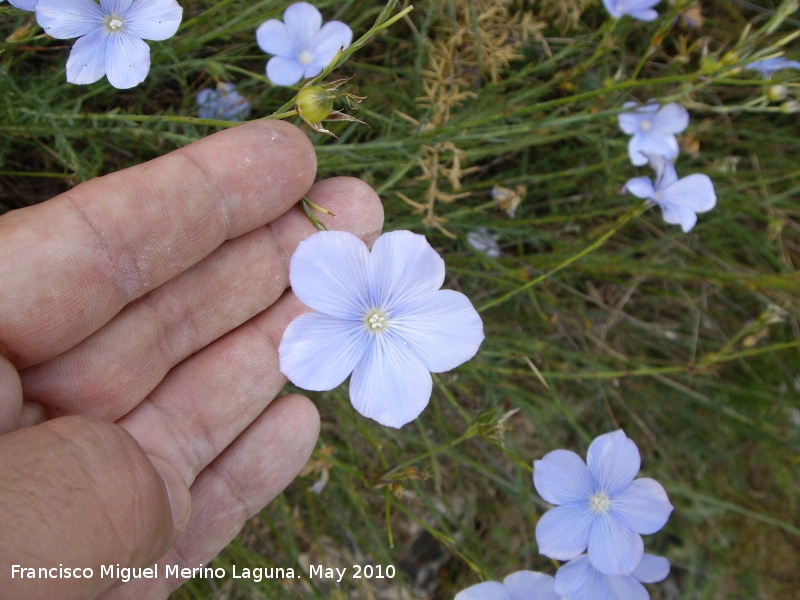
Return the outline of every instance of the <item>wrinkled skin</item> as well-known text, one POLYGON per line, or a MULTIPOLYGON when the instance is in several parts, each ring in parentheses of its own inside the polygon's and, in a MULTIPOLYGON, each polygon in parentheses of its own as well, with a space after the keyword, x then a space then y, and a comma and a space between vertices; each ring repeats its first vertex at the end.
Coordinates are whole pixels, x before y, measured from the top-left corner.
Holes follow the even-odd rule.
POLYGON ((278 369, 277 347, 287 323, 306 310, 288 288, 288 261, 296 245, 315 230, 295 204, 304 194, 338 216, 322 218, 330 228, 350 231, 371 244, 380 232, 384 212, 374 191, 358 180, 338 177, 315 184, 316 162, 313 148, 303 132, 283 122, 260 122, 236 127, 139 166, 88 182, 44 203, 0 216, 0 507, 0 581, 5 599, 164 598, 182 581, 163 577, 122 584, 99 576, 99 564, 146 567, 158 563, 195 567, 212 559, 240 531, 246 520, 273 499, 295 477, 315 447, 320 421, 313 403, 298 394, 276 399, 286 380, 278 369), (11 579, 11 564, 29 567, 92 567, 93 579, 11 579))

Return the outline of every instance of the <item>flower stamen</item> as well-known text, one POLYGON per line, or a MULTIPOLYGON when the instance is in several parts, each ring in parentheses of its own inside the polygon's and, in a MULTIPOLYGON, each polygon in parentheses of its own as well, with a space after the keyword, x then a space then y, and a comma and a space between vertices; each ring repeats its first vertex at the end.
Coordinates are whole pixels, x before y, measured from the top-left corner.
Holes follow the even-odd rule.
POLYGON ((113 16, 109 16, 106 18, 105 25, 106 29, 111 32, 115 32, 123 27, 123 21, 119 17, 113 16))
POLYGON ((589 503, 590 507, 595 513, 599 514, 603 514, 609 510, 610 506, 610 500, 609 496, 602 492, 598 492, 589 499, 589 503))
POLYGON ((377 309, 372 309, 367 314, 364 321, 366 327, 369 332, 374 333, 385 331, 389 326, 388 316, 384 311, 377 309))
POLYGON ((310 52, 306 50, 306 51, 301 52, 299 56, 298 57, 299 62, 300 62, 305 65, 309 64, 313 59, 313 54, 310 52))
POLYGON ((652 126, 651 121, 646 119, 641 121, 640 125, 640 129, 644 132, 646 132, 650 130, 652 126))

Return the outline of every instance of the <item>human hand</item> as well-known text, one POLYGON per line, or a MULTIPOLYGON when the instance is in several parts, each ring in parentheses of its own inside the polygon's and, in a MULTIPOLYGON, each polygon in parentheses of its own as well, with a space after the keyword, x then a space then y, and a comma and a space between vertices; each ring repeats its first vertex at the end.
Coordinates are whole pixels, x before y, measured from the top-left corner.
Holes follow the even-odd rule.
POLYGON ((273 400, 287 381, 279 371, 277 348, 286 325, 305 309, 288 289, 288 260, 299 242, 315 231, 295 203, 304 195, 338 215, 322 218, 331 228, 348 230, 370 243, 379 234, 384 214, 375 192, 357 179, 336 178, 312 185, 317 167, 313 148, 303 132, 284 122, 262 122, 235 127, 145 164, 83 184, 47 202, 4 215, 0 220, 0 434, 0 571, 4 598, 164 598, 182 582, 174 579, 139 580, 105 591, 116 582, 99 576, 99 564, 146 567, 155 563, 193 567, 209 562, 239 531, 247 520, 280 492, 304 465, 316 442, 320 422, 314 405, 295 393, 273 400), (93 579, 11 579, 11 564, 32 567, 92 567, 93 579))

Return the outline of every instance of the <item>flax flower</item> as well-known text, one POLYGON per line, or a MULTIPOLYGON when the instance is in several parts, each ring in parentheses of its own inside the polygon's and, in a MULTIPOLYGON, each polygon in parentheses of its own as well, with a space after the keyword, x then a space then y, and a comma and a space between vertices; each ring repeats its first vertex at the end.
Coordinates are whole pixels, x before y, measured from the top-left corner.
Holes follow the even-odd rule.
POLYGON ((240 94, 236 90, 233 83, 223 83, 215 89, 207 88, 201 89, 197 95, 197 102, 199 109, 198 116, 203 119, 216 119, 236 122, 246 117, 250 111, 250 103, 240 94))
POLYGON ((136 86, 146 78, 150 68, 150 48, 143 40, 165 40, 173 36, 178 29, 182 16, 182 7, 174 0, 101 0, 99 5, 92 0, 39 0, 36 9, 37 21, 47 34, 58 39, 80 38, 73 45, 66 67, 67 81, 76 84, 91 84, 106 76, 113 87, 127 89, 136 86))
POLYGON ((474 231, 467 233, 467 242, 471 247, 485 255, 492 258, 498 258, 501 253, 498 243, 498 235, 493 234, 483 227, 479 227, 474 231))
POLYGON ((299 2, 289 6, 284 13, 284 22, 274 19, 266 21, 257 29, 256 36, 259 47, 266 53, 275 55, 267 63, 267 76, 275 85, 286 86, 294 85, 304 78, 315 77, 331 62, 341 48, 349 46, 352 40, 352 29, 340 21, 330 21, 323 26, 320 12, 311 3, 299 2))
POLYGON ((428 403, 432 389, 431 372, 437 373, 451 370, 474 356, 484 337, 481 319, 465 295, 451 290, 439 290, 445 278, 444 262, 423 236, 407 231, 396 231, 382 235, 375 243, 371 253, 360 239, 346 232, 326 231, 314 234, 300 243, 290 262, 290 280, 292 289, 299 299, 313 310, 298 317, 287 328, 279 347, 280 369, 295 385, 308 390, 323 391, 337 387, 351 374, 350 399, 357 412, 386 426, 398 428, 416 418, 428 403))
MULTIPOLYGON (((624 133, 632 136, 629 142, 628 150, 631 162, 636 166, 646 165, 648 161, 646 154, 662 155, 672 160, 678 156, 679 147, 675 134, 680 133, 685 130, 689 122, 689 115, 685 108, 676 103, 671 103, 662 107, 653 101, 637 108, 632 112, 622 113, 618 116, 619 126, 624 133)), ((622 106, 629 108, 636 106, 636 102, 627 102, 622 106)))
POLYGON ((629 577, 604 575, 592 566, 587 556, 583 555, 562 566, 556 574, 554 587, 559 596, 571 600, 650 600, 650 595, 642 584, 659 582, 666 578, 670 570, 670 562, 665 558, 644 553, 640 563, 629 577))
POLYGON ((663 156, 648 156, 652 166, 656 171, 656 180, 654 184, 648 177, 639 177, 629 180, 623 189, 640 198, 652 200, 661 207, 664 221, 669 224, 680 224, 684 233, 688 232, 696 225, 697 213, 709 212, 716 204, 716 196, 712 180, 705 174, 695 174, 679 179, 672 163, 663 156))
POLYGON ((486 582, 475 585, 460 592, 456 595, 454 600, 560 600, 561 596, 554 591, 554 578, 548 575, 531 571, 519 571, 506 577, 502 583, 496 582, 486 582))
POLYGON ((540 553, 559 560, 572 560, 588 549, 588 557, 593 567, 604 574, 629 576, 639 564, 643 555, 643 543, 640 534, 652 534, 661 529, 668 520, 672 507, 662 486, 654 480, 646 478, 634 479, 640 468, 640 455, 635 443, 619 430, 599 436, 590 444, 586 463, 574 452, 559 449, 549 453, 541 460, 534 462, 534 485, 543 499, 558 506, 545 513, 536 526, 536 537, 540 553))
POLYGON ((800 70, 800 62, 794 60, 790 60, 784 57, 775 57, 752 62, 746 65, 743 69, 756 71, 764 77, 768 78, 776 72, 781 70, 788 69, 800 70))

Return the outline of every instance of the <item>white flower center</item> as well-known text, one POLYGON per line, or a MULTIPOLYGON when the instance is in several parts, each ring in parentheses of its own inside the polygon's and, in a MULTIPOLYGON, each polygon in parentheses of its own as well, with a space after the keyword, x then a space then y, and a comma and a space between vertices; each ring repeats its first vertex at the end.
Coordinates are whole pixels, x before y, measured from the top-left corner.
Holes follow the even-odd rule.
POLYGON ((654 201, 658 203, 659 202, 662 200, 663 196, 663 192, 659 191, 656 191, 654 194, 654 201))
POLYGON ((379 309, 372 309, 366 314, 364 321, 367 330, 372 333, 384 332, 388 327, 389 321, 387 313, 379 309))
POLYGON ((598 492, 591 497, 589 501, 590 508, 597 514, 603 514, 609 510, 610 506, 610 498, 604 493, 598 492))
POLYGON ((105 21, 105 27, 107 31, 113 32, 117 31, 123 27, 123 21, 119 17, 115 16, 108 16, 105 21))
POLYGON ((651 129, 652 125, 650 120, 645 119, 641 121, 640 125, 640 129, 645 132, 649 131, 651 129))
POLYGON ((298 57, 298 59, 301 63, 306 65, 310 63, 313 59, 313 55, 311 52, 307 51, 302 51, 298 57))

